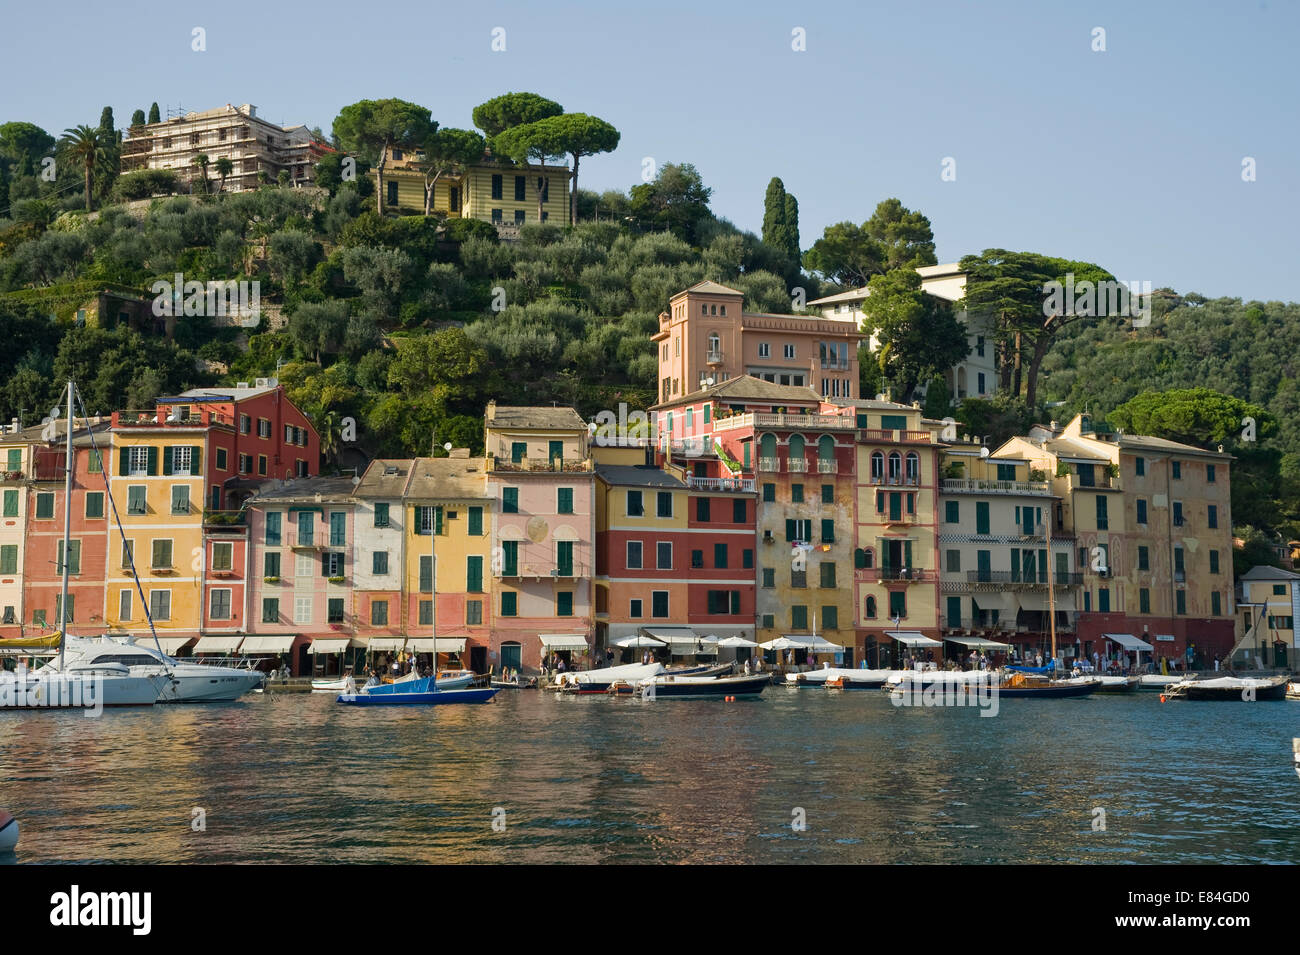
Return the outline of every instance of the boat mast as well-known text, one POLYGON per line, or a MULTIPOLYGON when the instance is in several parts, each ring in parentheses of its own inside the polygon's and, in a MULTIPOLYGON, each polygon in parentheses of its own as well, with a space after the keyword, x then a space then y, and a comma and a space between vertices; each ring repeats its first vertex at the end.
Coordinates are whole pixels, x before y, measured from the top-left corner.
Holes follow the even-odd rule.
POLYGON ((73 424, 73 383, 71 378, 68 382, 67 405, 65 468, 65 498, 63 548, 61 559, 61 594, 60 619, 59 670, 63 671, 68 613, 70 559, 71 501, 74 463, 72 438, 73 424))

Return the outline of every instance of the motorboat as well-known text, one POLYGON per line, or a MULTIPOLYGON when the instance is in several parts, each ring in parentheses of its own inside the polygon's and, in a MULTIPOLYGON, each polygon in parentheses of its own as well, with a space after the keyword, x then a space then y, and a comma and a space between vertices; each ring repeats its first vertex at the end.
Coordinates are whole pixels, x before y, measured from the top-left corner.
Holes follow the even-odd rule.
POLYGON ((826 667, 818 670, 786 674, 785 685, 800 688, 878 689, 884 686, 891 676, 902 672, 883 669, 862 669, 826 667))
MULTIPOLYGON (((344 705, 363 706, 420 705, 473 704, 487 703, 499 692, 499 688, 491 687, 448 689, 438 687, 411 691, 379 693, 372 687, 370 692, 345 693, 337 696, 337 702, 344 705)), ((433 678, 425 678, 430 684, 433 678)))
POLYGON ((972 691, 994 695, 1000 698, 1065 698, 1087 696, 1097 691, 1099 682, 1091 678, 1079 678, 1068 680, 1051 680, 1021 671, 905 671, 902 679, 886 684, 885 689, 894 694, 912 694, 918 696, 932 686, 938 689, 956 691, 967 686, 972 691))
MULTIPOLYGON (((133 635, 117 636, 106 635, 98 637, 67 637, 65 643, 64 671, 88 665, 113 664, 124 666, 132 676, 165 676, 170 678, 156 701, 164 703, 183 702, 229 702, 262 685, 265 676, 258 670, 179 661, 146 642, 137 642, 133 635)), ((59 672, 58 658, 53 658, 36 673, 59 672)))
POLYGON ((582 671, 570 671, 556 674, 555 681, 548 688, 579 694, 604 693, 616 682, 639 683, 655 677, 664 672, 664 666, 658 662, 649 664, 632 664, 582 671))
POLYGON ((1165 699, 1183 699, 1197 701, 1243 701, 1282 700, 1286 697, 1289 681, 1287 677, 1264 678, 1226 676, 1202 680, 1194 679, 1182 680, 1170 685, 1165 692, 1165 699))
POLYGON ((78 664, 61 670, 44 667, 37 671, 24 670, 0 672, 0 709, 83 709, 91 711, 99 707, 152 706, 171 685, 171 678, 165 674, 149 675, 133 674, 127 666, 112 663, 78 664))
POLYGON ((635 695, 644 699, 673 698, 701 698, 718 699, 759 696, 771 683, 770 674, 758 674, 716 677, 708 676, 679 676, 667 674, 659 674, 649 679, 634 683, 621 681, 612 688, 618 692, 635 695))

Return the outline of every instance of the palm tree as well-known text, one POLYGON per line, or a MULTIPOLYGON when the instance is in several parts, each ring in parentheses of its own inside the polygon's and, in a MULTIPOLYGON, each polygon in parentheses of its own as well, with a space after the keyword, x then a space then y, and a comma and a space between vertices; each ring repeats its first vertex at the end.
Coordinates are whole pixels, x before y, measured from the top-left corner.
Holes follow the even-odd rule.
POLYGON ((65 156, 82 166, 84 173, 86 211, 92 211, 92 186, 95 172, 106 144, 101 142, 99 130, 84 125, 66 129, 60 142, 60 146, 65 156))
POLYGON ((332 410, 322 416, 319 429, 320 444, 322 457, 336 464, 336 457, 339 451, 339 415, 332 410))
POLYGON ((200 169, 203 185, 203 191, 205 195, 209 194, 210 187, 207 175, 207 168, 209 164, 209 157, 205 154, 201 153, 192 158, 192 164, 198 166, 200 169))
POLYGON ((224 191, 224 185, 226 180, 233 170, 233 163, 228 157, 221 157, 216 160, 213 166, 220 177, 219 192, 224 191))

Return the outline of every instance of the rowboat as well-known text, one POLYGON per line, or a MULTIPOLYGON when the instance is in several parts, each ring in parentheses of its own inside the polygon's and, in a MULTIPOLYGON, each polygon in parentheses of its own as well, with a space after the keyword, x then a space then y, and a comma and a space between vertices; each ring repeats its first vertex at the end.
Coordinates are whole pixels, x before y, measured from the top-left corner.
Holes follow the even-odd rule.
POLYGON ((496 687, 455 689, 435 689, 428 691, 385 693, 364 693, 342 694, 338 696, 337 702, 345 705, 366 706, 420 705, 473 704, 487 703, 500 691, 496 687))

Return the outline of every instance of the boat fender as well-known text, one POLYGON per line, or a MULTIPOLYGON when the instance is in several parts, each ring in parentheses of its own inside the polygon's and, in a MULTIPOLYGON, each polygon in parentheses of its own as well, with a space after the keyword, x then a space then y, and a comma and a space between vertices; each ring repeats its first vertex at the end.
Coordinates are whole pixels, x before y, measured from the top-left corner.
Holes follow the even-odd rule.
POLYGON ((1166 695, 1163 693, 1161 693, 1159 698, 1161 703, 1165 703, 1166 701, 1166 695))

